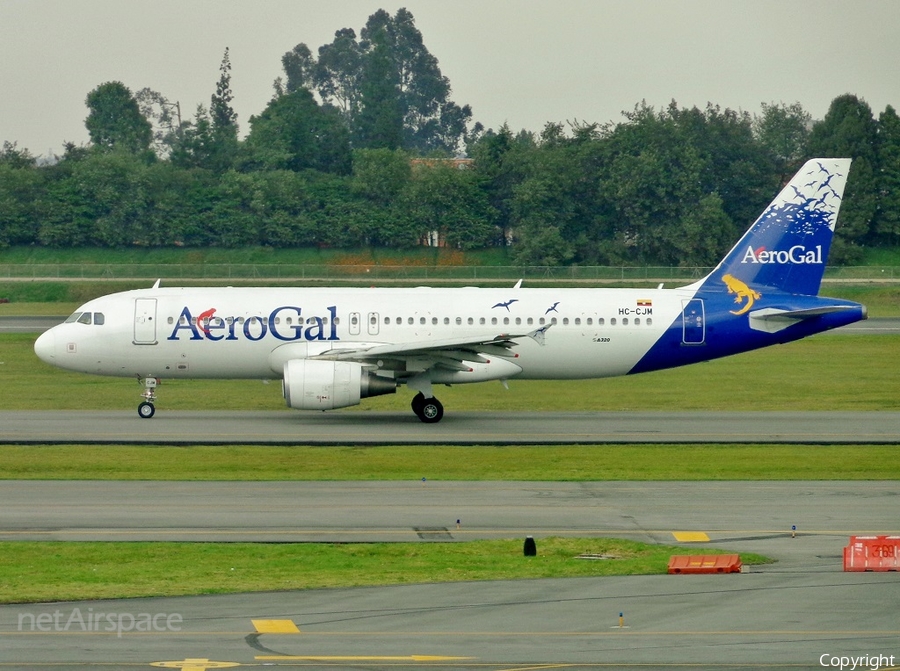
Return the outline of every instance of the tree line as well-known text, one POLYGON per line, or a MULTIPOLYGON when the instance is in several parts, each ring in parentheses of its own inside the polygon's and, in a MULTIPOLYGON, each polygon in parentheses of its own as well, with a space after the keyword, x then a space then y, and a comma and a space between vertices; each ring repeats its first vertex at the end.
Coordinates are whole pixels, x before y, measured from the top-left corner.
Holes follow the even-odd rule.
POLYGON ((835 97, 824 119, 814 123, 800 104, 763 104, 758 115, 708 105, 705 109, 638 105, 618 123, 548 123, 540 133, 485 128, 472 121, 472 109, 450 101, 450 84, 427 49, 410 13, 401 9, 393 16, 379 9, 360 32, 342 28, 316 55, 303 43, 283 55, 284 76, 274 82, 272 99, 261 113, 250 118, 248 135, 241 140, 230 87, 230 55, 226 48, 209 106, 199 106, 191 120, 181 120, 179 107, 148 88, 134 94, 120 81, 101 84, 87 95, 89 146, 68 145, 55 163, 41 164, 26 150, 6 141, 0 151, 0 246, 17 245, 126 247, 131 246, 409 247, 435 240, 462 250, 504 245, 518 264, 619 264, 710 265, 735 241, 793 172, 810 156, 854 158, 831 258, 852 264, 868 245, 900 245, 900 120, 891 105, 876 117, 865 101, 851 94, 835 97), (463 151, 468 161, 448 160, 463 151))

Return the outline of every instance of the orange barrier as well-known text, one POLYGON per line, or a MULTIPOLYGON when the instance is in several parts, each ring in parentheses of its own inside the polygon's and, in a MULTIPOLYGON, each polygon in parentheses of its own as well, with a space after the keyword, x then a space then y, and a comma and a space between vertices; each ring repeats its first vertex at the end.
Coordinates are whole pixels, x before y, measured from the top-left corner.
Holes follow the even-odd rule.
POLYGON ((844 548, 843 559, 843 568, 844 572, 861 571, 900 571, 900 536, 851 536, 849 545, 844 548))
POLYGON ((726 554, 724 555, 679 555, 671 556, 668 565, 668 574, 700 574, 733 573, 741 572, 742 564, 738 554, 726 554))

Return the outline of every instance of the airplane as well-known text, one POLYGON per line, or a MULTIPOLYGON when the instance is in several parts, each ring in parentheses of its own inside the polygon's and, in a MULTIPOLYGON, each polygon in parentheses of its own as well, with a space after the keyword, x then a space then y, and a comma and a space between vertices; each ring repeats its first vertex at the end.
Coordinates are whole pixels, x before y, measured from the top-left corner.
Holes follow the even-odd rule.
POLYGON ((33 345, 38 358, 62 369, 109 376, 135 377, 145 385, 138 411, 141 418, 154 417, 158 382, 163 378, 281 379, 285 404, 294 409, 327 410, 356 405, 364 398, 395 393, 402 384, 415 393, 410 406, 424 423, 440 422, 445 410, 433 392, 433 386, 519 379, 581 379, 628 375, 701 362, 791 341, 867 318, 865 305, 818 296, 851 160, 818 158, 805 164, 709 275, 681 288, 523 288, 521 280, 512 288, 375 288, 161 287, 159 279, 152 288, 115 293, 84 303, 63 323, 44 332, 33 345))

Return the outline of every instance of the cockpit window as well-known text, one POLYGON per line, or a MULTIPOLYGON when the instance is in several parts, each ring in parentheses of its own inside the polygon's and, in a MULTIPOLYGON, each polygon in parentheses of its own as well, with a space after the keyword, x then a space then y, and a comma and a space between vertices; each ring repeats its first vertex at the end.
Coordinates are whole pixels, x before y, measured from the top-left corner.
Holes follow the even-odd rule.
POLYGON ((64 323, 75 323, 101 325, 105 324, 105 317, 103 313, 98 312, 94 313, 88 312, 75 312, 66 319, 64 323))

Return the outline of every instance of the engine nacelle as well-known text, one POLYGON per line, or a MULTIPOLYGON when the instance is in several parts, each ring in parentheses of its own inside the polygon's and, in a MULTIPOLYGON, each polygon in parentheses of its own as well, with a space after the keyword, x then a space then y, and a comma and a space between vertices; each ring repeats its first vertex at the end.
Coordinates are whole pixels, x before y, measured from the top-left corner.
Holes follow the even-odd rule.
POLYGON ((359 404, 362 398, 391 393, 395 393, 397 385, 394 380, 377 376, 364 371, 361 363, 349 362, 297 359, 292 359, 285 363, 283 371, 283 395, 288 406, 295 409, 324 410, 346 407, 359 404))

